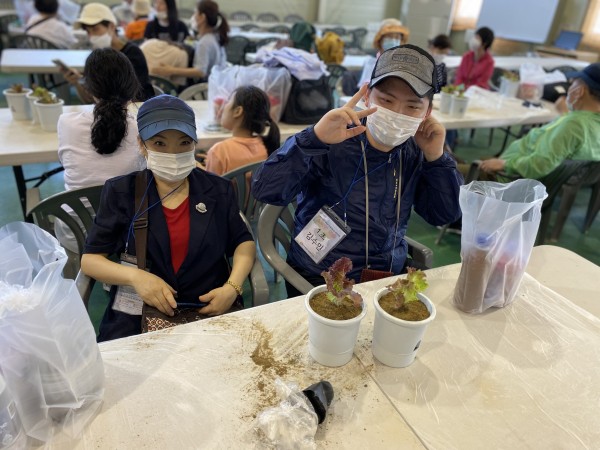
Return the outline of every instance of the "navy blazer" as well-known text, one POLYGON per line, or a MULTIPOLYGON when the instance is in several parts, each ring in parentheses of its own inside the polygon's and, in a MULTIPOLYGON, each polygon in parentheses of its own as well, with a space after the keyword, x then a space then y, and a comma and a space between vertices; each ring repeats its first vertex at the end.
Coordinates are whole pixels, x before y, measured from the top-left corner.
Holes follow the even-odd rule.
MULTIPOLYGON (((241 218, 235 192, 230 181, 195 168, 189 176, 190 236, 187 254, 179 270, 175 273, 172 264, 168 229, 152 173, 147 170, 149 183, 147 191, 149 209, 148 213, 147 266, 148 270, 162 279, 176 290, 178 302, 199 302, 198 297, 227 282, 229 271, 227 257, 231 257, 239 244, 254 239, 241 218), (195 207, 200 203, 205 204, 205 212, 201 212, 195 207)), ((99 208, 92 228, 87 237, 84 253, 119 255, 125 251, 126 245, 128 254, 135 255, 135 241, 133 226, 136 172, 108 180, 103 189, 99 208)), ((100 327, 99 341, 141 333, 141 317, 128 315, 112 309, 116 290, 113 286, 110 301, 100 327)))

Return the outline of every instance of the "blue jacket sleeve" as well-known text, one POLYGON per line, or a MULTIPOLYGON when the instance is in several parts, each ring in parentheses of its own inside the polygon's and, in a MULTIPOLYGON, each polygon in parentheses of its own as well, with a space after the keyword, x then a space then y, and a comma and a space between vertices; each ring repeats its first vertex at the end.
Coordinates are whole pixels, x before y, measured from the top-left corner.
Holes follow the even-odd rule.
POLYGON ((312 179, 319 176, 319 166, 313 163, 313 158, 328 154, 329 145, 323 143, 316 137, 313 127, 311 126, 287 140, 281 148, 272 154, 254 174, 252 182, 252 190, 255 198, 265 203, 283 206, 289 204, 312 179))
POLYGON ((459 193, 460 187, 464 182, 462 176, 456 167, 456 163, 450 155, 444 153, 441 157, 432 162, 424 162, 420 181, 420 185, 415 193, 414 208, 417 213, 432 225, 442 225, 456 221, 461 217, 461 212, 459 202, 459 193))

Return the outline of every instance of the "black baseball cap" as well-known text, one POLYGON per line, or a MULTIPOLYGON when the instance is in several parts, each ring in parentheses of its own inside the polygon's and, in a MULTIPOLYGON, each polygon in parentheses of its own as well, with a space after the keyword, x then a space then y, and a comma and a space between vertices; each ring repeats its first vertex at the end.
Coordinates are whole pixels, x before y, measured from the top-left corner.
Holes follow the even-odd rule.
POLYGON ((396 77, 404 80, 419 97, 424 97, 432 92, 439 92, 439 84, 437 80, 437 73, 434 60, 428 52, 416 46, 409 44, 405 44, 384 51, 379 57, 373 70, 369 84, 370 89, 388 77, 396 77))
POLYGON ((600 63, 593 63, 584 68, 582 71, 570 72, 565 74, 568 79, 581 78, 592 90, 600 91, 600 63))

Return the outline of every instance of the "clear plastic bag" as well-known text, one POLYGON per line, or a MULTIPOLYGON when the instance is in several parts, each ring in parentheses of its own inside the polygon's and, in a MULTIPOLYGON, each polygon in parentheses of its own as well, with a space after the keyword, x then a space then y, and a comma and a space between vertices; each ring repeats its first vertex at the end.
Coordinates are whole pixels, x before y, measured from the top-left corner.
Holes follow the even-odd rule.
POLYGON ((454 305, 465 312, 480 313, 491 307, 504 307, 513 301, 527 265, 540 223, 542 203, 547 196, 545 186, 539 181, 528 179, 521 179, 508 183, 475 181, 461 187, 459 200, 462 211, 462 227, 461 250, 462 267, 455 289, 453 301, 454 305))
POLYGON ((262 411, 255 420, 253 429, 259 440, 256 448, 279 449, 316 449, 316 444, 314 439, 320 419, 308 398, 295 383, 286 383, 278 378, 274 381, 278 397, 282 400, 279 405, 262 411))
POLYGON ((209 77, 208 99, 211 106, 212 120, 211 125, 219 127, 223 108, 236 88, 243 85, 253 85, 265 91, 269 98, 271 106, 271 118, 279 123, 291 89, 291 77, 289 72, 285 67, 269 68, 258 65, 246 66, 214 67, 209 77))
POLYGON ((520 83, 519 98, 530 101, 537 102, 542 98, 544 82, 545 82, 546 73, 540 65, 533 63, 526 63, 521 65, 520 70, 520 83))
POLYGON ((13 398, 27 435, 45 442, 61 430, 71 437, 77 437, 101 407, 104 390, 104 370, 94 331, 74 281, 62 278, 62 270, 68 258, 56 239, 33 224, 15 222, 0 228, 0 251, 16 256, 10 264, 0 264, 0 369, 13 398))

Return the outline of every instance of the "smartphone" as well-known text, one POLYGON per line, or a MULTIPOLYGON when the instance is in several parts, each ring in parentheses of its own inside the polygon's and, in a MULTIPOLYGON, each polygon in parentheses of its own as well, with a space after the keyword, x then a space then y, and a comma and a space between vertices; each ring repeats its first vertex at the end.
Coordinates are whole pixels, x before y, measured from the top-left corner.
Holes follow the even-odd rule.
POLYGON ((62 71, 67 72, 71 70, 70 67, 65 64, 62 60, 58 59, 53 59, 52 62, 59 67, 62 71))

